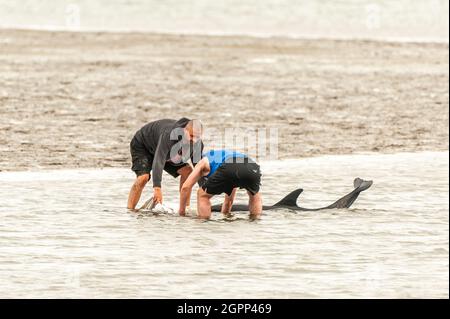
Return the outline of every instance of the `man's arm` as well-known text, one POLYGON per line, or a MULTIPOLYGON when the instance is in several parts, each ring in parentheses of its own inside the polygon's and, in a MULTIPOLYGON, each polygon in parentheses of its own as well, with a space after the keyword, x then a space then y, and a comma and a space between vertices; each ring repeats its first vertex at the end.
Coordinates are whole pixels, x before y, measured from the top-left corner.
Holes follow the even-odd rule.
POLYGON ((152 166, 152 177, 154 192, 153 198, 155 202, 162 203, 162 199, 161 184, 163 171, 166 161, 167 155, 170 150, 170 142, 168 134, 162 134, 159 139, 157 147, 155 153, 152 166))
POLYGON ((199 141, 193 145, 193 149, 191 153, 191 157, 190 158, 192 163, 194 167, 202 160, 202 157, 204 146, 203 142, 201 140, 199 141))
POLYGON ((208 174, 210 169, 209 167, 209 163, 207 158, 202 158, 204 159, 200 160, 181 188, 180 193, 180 198, 179 215, 185 215, 186 206, 188 201, 189 195, 191 192, 193 187, 199 180, 203 176, 208 174))
POLYGON ((226 194, 225 195, 224 203, 222 205, 221 212, 225 215, 229 215, 231 212, 232 206, 236 195, 237 189, 238 188, 234 188, 230 196, 226 194))

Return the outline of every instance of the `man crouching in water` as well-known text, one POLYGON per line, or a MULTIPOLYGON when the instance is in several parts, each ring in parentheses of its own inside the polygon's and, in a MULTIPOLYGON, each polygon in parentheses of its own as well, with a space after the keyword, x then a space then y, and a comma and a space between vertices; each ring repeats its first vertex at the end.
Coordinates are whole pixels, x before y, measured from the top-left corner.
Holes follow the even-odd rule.
POLYGON ((200 181, 201 186, 198 191, 197 195, 197 209, 198 217, 204 219, 210 218, 211 214, 211 204, 210 199, 215 195, 225 193, 225 199, 221 211, 225 215, 230 214, 237 189, 242 188, 246 189, 249 197, 249 206, 250 218, 254 219, 260 217, 262 210, 262 200, 260 192, 260 183, 261 175, 259 165, 246 155, 235 151, 223 150, 212 150, 204 154, 202 158, 182 186, 180 194, 180 201, 179 214, 184 215, 192 188, 195 184, 200 181))
MULTIPOLYGON (((162 203, 163 199, 161 187, 163 170, 167 172, 175 178, 181 175, 180 180, 180 189, 184 182, 192 171, 191 166, 186 162, 190 159, 194 167, 199 160, 200 162, 203 145, 201 138, 203 129, 200 121, 182 118, 178 120, 166 119, 156 121, 149 123, 137 131, 130 144, 130 148, 132 160, 132 169, 136 174, 136 179, 130 191, 127 205, 128 209, 135 209, 141 195, 142 191, 149 180, 152 172, 153 182, 153 199, 155 203, 162 203)), ((189 202, 190 193, 187 197, 187 202, 189 202)))

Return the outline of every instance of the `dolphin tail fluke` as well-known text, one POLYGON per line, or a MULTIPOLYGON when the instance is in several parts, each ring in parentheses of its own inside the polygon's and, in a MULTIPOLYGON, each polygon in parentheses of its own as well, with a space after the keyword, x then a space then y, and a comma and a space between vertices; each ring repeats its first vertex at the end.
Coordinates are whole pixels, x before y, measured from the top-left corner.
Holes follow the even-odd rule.
POLYGON ((145 209, 150 210, 154 208, 156 203, 153 201, 153 197, 152 197, 144 203, 139 209, 140 210, 141 210, 145 209))
POLYGON ((303 191, 304 190, 300 188, 293 191, 274 205, 272 206, 280 206, 297 207, 297 200, 299 196, 303 191))
POLYGON ((358 197, 361 192, 367 190, 373 183, 373 181, 366 181, 359 178, 354 179, 354 185, 355 189, 353 191, 341 198, 331 205, 326 208, 332 209, 337 208, 349 208, 354 202, 358 197))
POLYGON ((373 183, 373 181, 366 181, 360 178, 355 178, 354 183, 354 187, 360 191, 358 192, 361 192, 369 188, 373 183))

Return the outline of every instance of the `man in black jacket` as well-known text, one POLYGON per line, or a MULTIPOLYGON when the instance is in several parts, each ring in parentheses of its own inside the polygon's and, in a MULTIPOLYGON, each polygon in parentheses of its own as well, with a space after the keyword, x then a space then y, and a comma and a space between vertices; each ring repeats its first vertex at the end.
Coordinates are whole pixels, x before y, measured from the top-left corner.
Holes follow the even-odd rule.
POLYGON ((162 203, 163 198, 161 188, 162 172, 164 170, 174 177, 180 176, 180 188, 189 175, 192 171, 192 167, 188 164, 189 158, 194 166, 200 160, 203 149, 203 145, 201 138, 203 129, 200 121, 182 118, 178 120, 165 119, 152 122, 147 124, 137 131, 130 144, 130 150, 132 158, 132 169, 136 174, 137 177, 130 191, 127 205, 129 209, 134 209, 139 201, 143 189, 150 178, 150 172, 152 172, 153 189, 154 190, 153 197, 155 202, 162 203))

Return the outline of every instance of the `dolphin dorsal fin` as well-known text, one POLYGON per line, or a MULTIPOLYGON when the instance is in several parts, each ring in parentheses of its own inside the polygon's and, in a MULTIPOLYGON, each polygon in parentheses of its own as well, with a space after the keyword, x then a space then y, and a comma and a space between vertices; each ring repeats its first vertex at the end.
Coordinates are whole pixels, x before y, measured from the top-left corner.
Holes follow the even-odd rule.
POLYGON ((290 193, 285 197, 273 206, 284 206, 297 207, 297 200, 299 196, 303 191, 304 190, 300 188, 295 190, 290 193))

